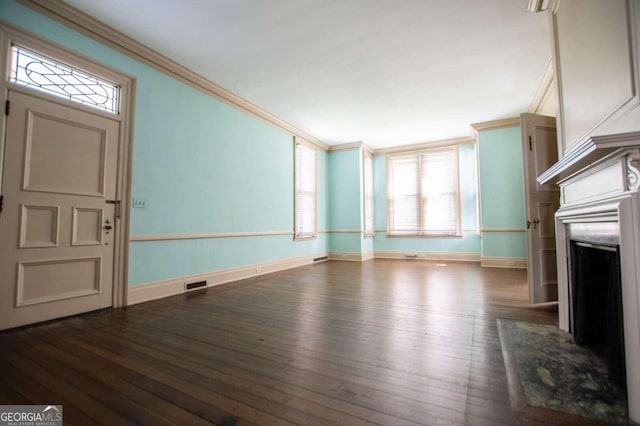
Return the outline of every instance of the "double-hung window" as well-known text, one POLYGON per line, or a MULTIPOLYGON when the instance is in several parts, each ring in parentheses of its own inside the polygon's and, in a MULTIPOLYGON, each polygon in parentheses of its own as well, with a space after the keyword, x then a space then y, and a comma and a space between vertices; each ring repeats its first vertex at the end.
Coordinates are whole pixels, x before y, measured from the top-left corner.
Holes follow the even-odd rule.
POLYGON ((316 161, 316 150, 297 141, 295 147, 295 193, 294 208, 295 212, 294 225, 294 239, 304 239, 315 238, 317 234, 316 227, 317 168, 316 161))
POLYGON ((458 154, 458 146, 429 149, 409 154, 389 155, 387 159, 387 198, 388 202, 387 233, 391 236, 461 236, 458 154))

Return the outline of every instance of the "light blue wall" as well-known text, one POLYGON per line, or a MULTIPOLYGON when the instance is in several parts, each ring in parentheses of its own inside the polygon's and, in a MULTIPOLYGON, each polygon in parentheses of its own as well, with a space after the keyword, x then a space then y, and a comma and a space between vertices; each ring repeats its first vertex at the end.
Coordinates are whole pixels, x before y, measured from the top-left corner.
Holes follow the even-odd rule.
POLYGON ((428 237, 422 238, 410 237, 412 238, 387 237, 386 232, 387 222, 386 169, 386 157, 382 155, 375 156, 373 165, 374 183, 374 220, 376 232, 374 240, 374 250, 412 251, 421 252, 439 252, 480 253, 480 238, 477 232, 476 165, 474 144, 464 144, 459 146, 460 182, 463 237, 454 238, 434 238, 428 237))
MULTIPOLYGON (((145 209, 131 209, 131 234, 135 236, 177 234, 270 231, 293 231, 293 140, 291 135, 254 117, 73 31, 10 0, 2 0, 0 4, 0 18, 126 73, 136 78, 136 102, 133 144, 132 196, 146 201, 145 209)), ((291 236, 281 236, 142 242, 130 243, 129 281, 131 285, 268 261, 327 252, 327 235, 321 234, 316 240, 295 243, 291 236)), ((318 229, 327 229, 327 154, 318 152, 318 229)))
POLYGON ((486 232, 482 234, 482 256, 485 257, 523 258, 527 258, 526 240, 526 236, 525 232, 486 232))
MULTIPOLYGON (((522 150, 520 127, 507 128, 478 131, 478 141, 480 172, 481 209, 482 229, 517 228, 523 229, 525 225, 523 169, 522 150)), ((524 232, 482 232, 482 257, 510 257, 519 258, 526 257, 526 236, 524 232)))
POLYGON ((333 151, 328 154, 329 168, 329 223, 330 229, 342 230, 351 229, 360 229, 361 219, 361 186, 360 182, 361 176, 361 153, 359 149, 333 151))
POLYGON ((362 151, 358 148, 346 150, 334 151, 328 154, 329 171, 328 186, 329 198, 328 202, 329 208, 329 231, 351 231, 347 233, 335 232, 329 232, 329 252, 338 252, 361 253, 362 249, 362 233, 360 232, 363 215, 362 214, 362 151))

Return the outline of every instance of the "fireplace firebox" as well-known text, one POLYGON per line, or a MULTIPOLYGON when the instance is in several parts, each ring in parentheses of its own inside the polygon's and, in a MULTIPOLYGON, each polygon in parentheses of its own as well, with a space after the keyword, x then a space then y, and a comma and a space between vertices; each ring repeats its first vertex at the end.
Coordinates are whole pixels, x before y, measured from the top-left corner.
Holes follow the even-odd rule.
POLYGON ((618 244, 579 240, 570 240, 571 283, 570 302, 570 329, 576 343, 590 348, 606 362, 608 369, 609 377, 626 391, 626 379, 623 314, 621 284, 619 246, 618 244))

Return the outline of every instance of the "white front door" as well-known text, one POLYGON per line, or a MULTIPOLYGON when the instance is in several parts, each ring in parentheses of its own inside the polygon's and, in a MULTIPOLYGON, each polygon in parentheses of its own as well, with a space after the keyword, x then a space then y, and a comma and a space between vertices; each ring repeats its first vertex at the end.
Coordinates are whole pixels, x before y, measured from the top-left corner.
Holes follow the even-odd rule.
POLYGON ((554 216, 559 207, 559 187, 554 183, 539 184, 536 179, 558 160, 557 148, 556 125, 555 118, 530 114, 522 114, 521 119, 524 163, 525 209, 527 228, 528 269, 529 299, 531 303, 540 303, 556 301, 558 297, 555 234, 555 221, 554 216))
POLYGON ((85 110, 12 89, 9 93, 10 111, 7 120, 3 177, 3 208, 0 214, 0 330, 113 306, 113 280, 115 205, 107 202, 116 198, 117 153, 120 123, 101 114, 93 114, 85 110))

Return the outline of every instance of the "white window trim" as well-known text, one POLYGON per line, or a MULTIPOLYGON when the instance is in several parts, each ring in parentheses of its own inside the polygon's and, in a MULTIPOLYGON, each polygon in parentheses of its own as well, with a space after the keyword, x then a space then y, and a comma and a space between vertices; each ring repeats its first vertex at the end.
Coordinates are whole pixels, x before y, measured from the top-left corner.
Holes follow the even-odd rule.
POLYGON ((317 238, 317 178, 318 174, 317 159, 317 149, 311 144, 295 136, 294 141, 294 240, 308 240, 317 238), (312 224, 311 229, 300 229, 299 216, 299 209, 303 207, 299 204, 299 177, 302 170, 299 163, 299 152, 305 149, 308 153, 312 153, 314 163, 313 190, 312 194, 313 200, 312 224))
POLYGON ((460 197, 460 182, 459 163, 460 161, 458 144, 454 145, 444 146, 434 148, 402 153, 387 155, 386 164, 387 209, 387 227, 386 231, 388 237, 401 238, 425 237, 434 238, 448 238, 452 237, 457 238, 462 237, 462 217, 460 197), (437 152, 440 151, 450 151, 455 152, 456 161, 454 174, 455 180, 455 189, 456 193, 454 198, 456 213, 456 227, 455 232, 447 233, 435 233, 425 231, 422 222, 423 217, 422 206, 423 192, 421 186, 421 176, 422 174, 420 156, 424 154, 437 152), (418 171, 416 178, 417 191, 419 195, 418 210, 418 220, 420 223, 415 233, 404 233, 398 232, 392 229, 393 217, 393 200, 391 184, 391 164, 393 160, 401 157, 417 157, 418 171))
POLYGON ((373 160, 372 155, 365 151, 363 154, 363 234, 365 238, 374 238, 374 202, 373 179, 373 160))

